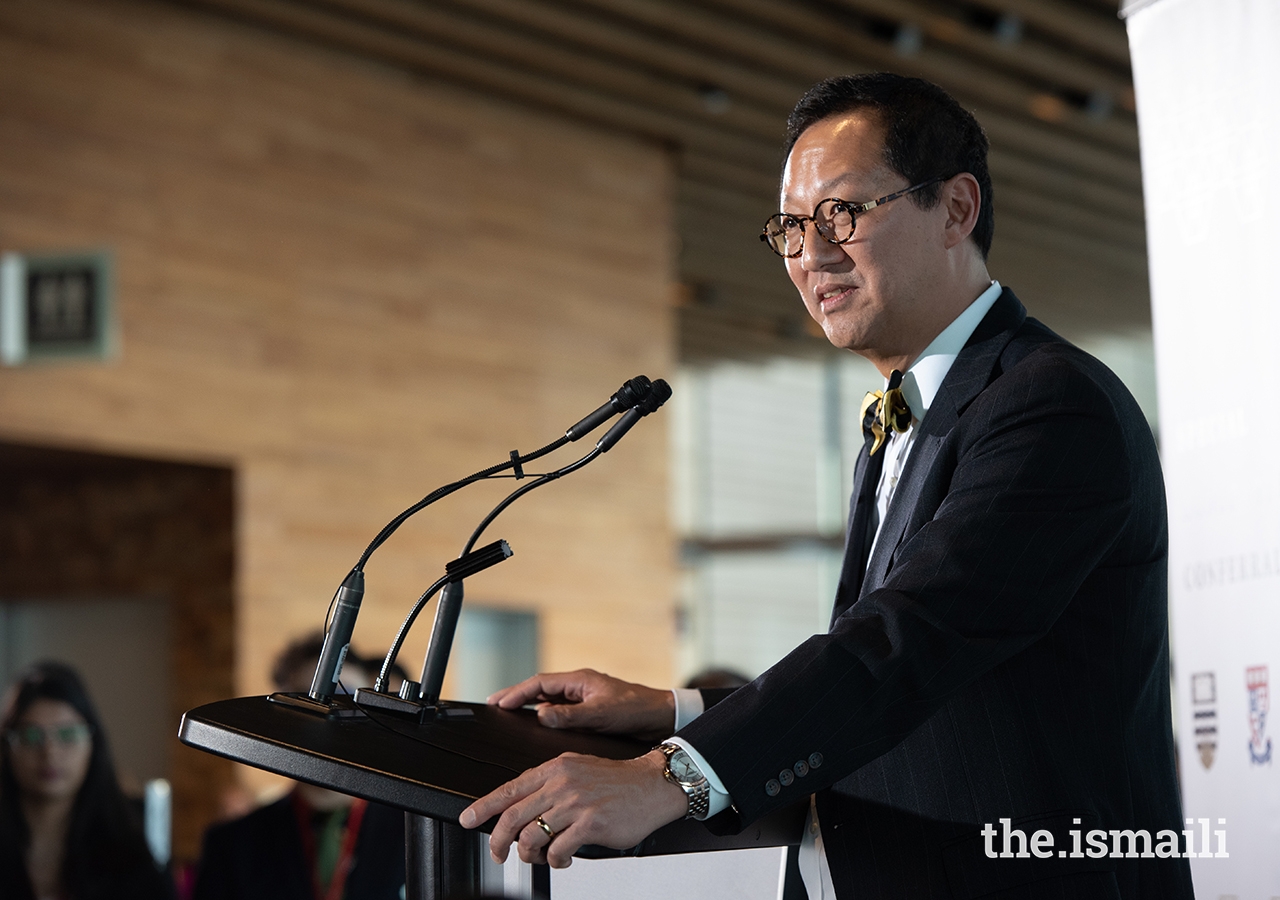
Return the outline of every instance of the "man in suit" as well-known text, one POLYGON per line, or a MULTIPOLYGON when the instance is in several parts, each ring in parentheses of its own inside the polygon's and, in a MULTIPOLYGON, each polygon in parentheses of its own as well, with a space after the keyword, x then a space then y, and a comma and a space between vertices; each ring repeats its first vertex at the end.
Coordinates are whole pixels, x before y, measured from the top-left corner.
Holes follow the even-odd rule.
POLYGON ((642 733, 677 727, 675 736, 647 756, 621 763, 568 755, 525 773, 462 813, 465 827, 499 816, 490 847, 500 859, 515 840, 522 858, 564 865, 583 842, 630 847, 655 828, 687 814, 728 830, 812 796, 801 863, 810 897, 1191 898, 1173 756, 1168 688, 1166 592, 1167 534, 1162 480, 1153 439, 1136 402, 1110 371, 1029 317, 1013 293, 992 280, 985 265, 994 229, 986 138, 975 120, 943 91, 922 81, 882 74, 829 80, 809 91, 791 115, 779 214, 768 220, 763 237, 781 257, 808 310, 832 343, 869 358, 886 378, 886 388, 864 406, 868 442, 858 459, 843 569, 829 632, 809 639, 750 685, 733 692, 672 695, 587 672, 537 676, 490 699, 506 708, 537 700, 546 725, 642 733))

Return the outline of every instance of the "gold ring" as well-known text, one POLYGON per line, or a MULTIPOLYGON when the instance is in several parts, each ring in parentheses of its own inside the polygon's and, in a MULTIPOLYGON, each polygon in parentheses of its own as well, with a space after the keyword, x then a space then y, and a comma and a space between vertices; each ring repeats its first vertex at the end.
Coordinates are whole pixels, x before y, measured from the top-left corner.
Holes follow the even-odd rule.
POLYGON ((545 834, 549 841, 554 840, 556 833, 544 819, 541 815, 535 817, 534 822, 545 834))

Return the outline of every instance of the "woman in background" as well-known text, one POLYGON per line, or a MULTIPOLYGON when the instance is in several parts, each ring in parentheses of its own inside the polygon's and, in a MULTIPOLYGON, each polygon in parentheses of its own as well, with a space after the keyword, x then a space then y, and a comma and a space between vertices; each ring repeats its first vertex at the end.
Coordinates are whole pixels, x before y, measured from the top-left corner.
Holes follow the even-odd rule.
POLYGON ((137 820, 119 786, 102 724, 77 673, 63 664, 47 662, 31 667, 14 686, 0 726, 0 899, 25 900, 169 900, 173 886, 152 860, 137 820))

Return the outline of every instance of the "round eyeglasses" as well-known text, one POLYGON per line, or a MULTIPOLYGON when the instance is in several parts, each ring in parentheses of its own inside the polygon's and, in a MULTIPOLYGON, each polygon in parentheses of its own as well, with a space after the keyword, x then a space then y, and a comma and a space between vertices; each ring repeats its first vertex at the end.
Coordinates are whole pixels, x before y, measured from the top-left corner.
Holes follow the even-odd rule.
POLYGON ((79 723, 47 728, 33 725, 14 728, 4 733, 12 749, 30 749, 52 745, 68 748, 81 746, 91 740, 92 730, 88 724, 79 723))
POLYGON ((785 258, 796 258, 803 252, 806 222, 812 222, 821 237, 832 244, 844 244, 852 239, 858 216, 872 209, 944 180, 941 176, 928 180, 869 202, 857 203, 837 198, 824 199, 816 206, 812 217, 783 213, 776 213, 768 219, 759 237, 776 254, 785 258))

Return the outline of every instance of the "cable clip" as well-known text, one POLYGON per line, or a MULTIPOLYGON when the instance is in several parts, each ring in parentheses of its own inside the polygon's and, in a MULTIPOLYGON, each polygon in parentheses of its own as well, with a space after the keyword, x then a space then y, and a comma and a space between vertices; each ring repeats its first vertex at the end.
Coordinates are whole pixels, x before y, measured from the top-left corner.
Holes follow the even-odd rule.
POLYGON ((511 450, 509 456, 510 460, 512 464, 515 478, 518 480, 524 479, 525 475, 518 450, 511 450))

